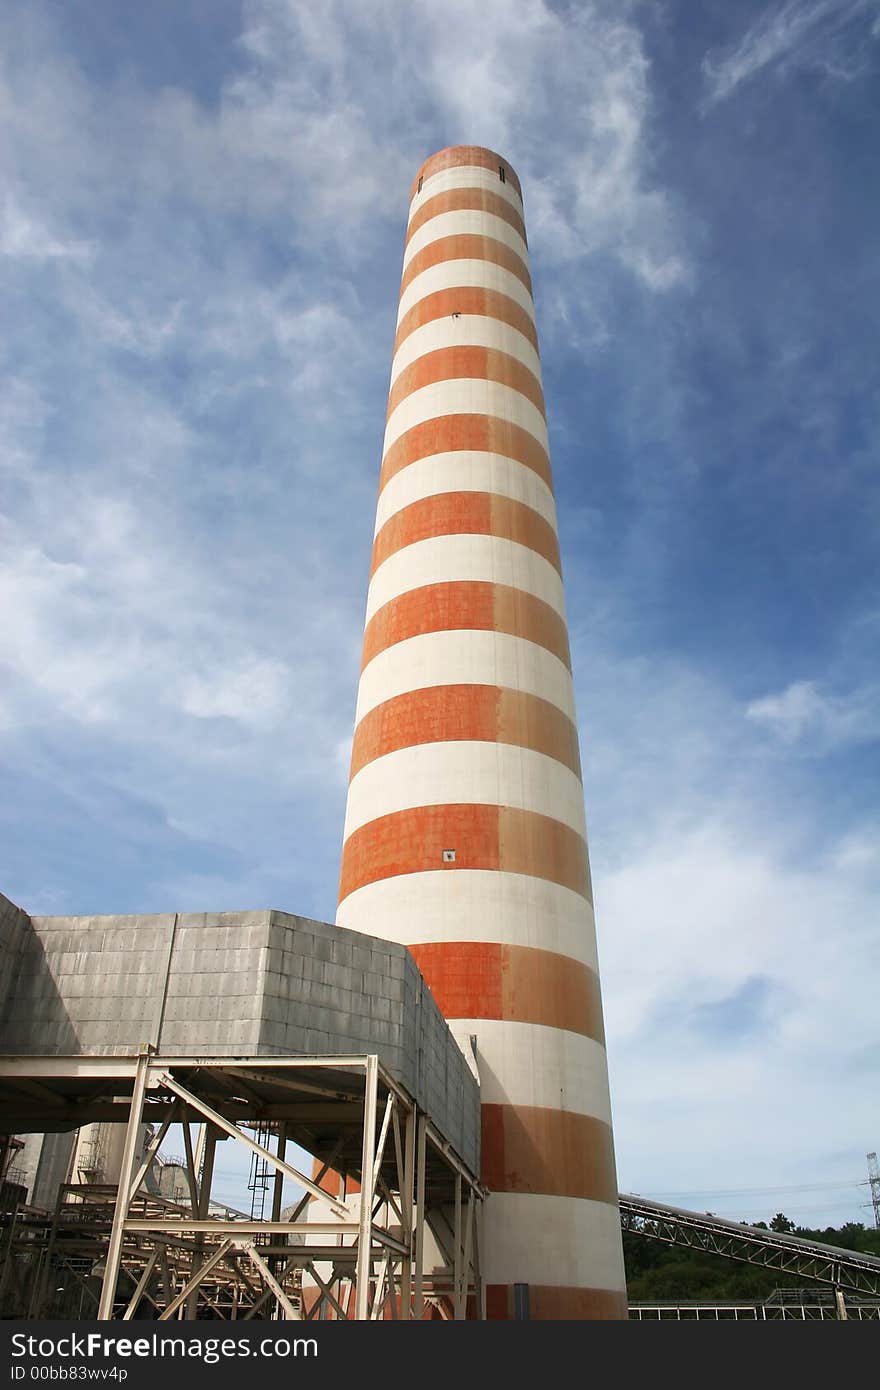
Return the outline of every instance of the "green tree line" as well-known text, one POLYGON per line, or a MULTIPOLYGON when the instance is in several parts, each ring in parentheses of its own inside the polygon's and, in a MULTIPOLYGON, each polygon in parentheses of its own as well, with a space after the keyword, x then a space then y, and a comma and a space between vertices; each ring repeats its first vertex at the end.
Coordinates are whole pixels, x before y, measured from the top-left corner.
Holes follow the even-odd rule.
MULTIPOLYGON (((632 1232, 624 1232, 623 1241, 629 1301, 648 1302, 656 1300, 708 1301, 762 1301, 778 1287, 828 1287, 792 1274, 738 1262, 725 1257, 681 1246, 673 1246, 632 1232)), ((743 1223, 801 1237, 834 1246, 880 1257, 880 1232, 857 1222, 848 1222, 839 1228, 812 1229, 798 1226, 781 1212, 769 1222, 743 1223)))

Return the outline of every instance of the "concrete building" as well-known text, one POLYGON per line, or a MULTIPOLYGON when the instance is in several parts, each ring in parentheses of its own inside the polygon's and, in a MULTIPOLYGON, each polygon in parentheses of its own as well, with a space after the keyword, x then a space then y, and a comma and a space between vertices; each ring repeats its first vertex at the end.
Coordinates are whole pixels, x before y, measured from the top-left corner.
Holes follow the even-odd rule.
POLYGON ((482 1179, 488 1188, 481 1257, 490 1318, 613 1318, 627 1315, 607 1074, 575 710, 541 374, 519 178, 504 158, 488 149, 461 145, 428 158, 412 187, 383 454, 341 869, 339 924, 406 944, 466 1054, 474 1046, 481 1085, 482 1179))
POLYGON ((483 1189, 478 1180, 480 1116, 478 1083, 410 954, 402 944, 278 911, 34 918, 0 895, 0 1299, 3 1317, 131 1317, 144 1299, 143 1316, 305 1317, 464 1316, 483 1307, 475 1229, 483 1189), (259 1161, 263 1196, 248 1216, 212 1197, 215 1145, 232 1139, 259 1161), (173 1123, 180 1126, 185 1158, 164 1164, 158 1151, 173 1123), (285 1176, 305 1190, 293 1213, 281 1214, 285 1176), (348 1188, 337 1198, 318 1185, 329 1169, 345 1174, 348 1188), (288 1145, 314 1157, 316 1181, 290 1163, 288 1145))
MULTIPOLYGON (((160 1055, 260 1057, 377 1053, 472 1167, 478 1163, 478 1091, 471 1069, 452 1042, 438 1008, 407 951, 399 943, 343 932, 337 926, 277 911, 70 917, 31 917, 0 894, 0 951, 7 965, 0 983, 0 1056, 132 1056, 148 1045, 160 1055)), ((115 1181, 121 1146, 112 1126, 89 1125, 79 1131, 75 1151, 72 1133, 65 1134, 66 1150, 42 1185, 45 1204, 53 1207, 59 1182, 81 1180, 97 1141, 103 1154, 99 1179, 115 1181)))

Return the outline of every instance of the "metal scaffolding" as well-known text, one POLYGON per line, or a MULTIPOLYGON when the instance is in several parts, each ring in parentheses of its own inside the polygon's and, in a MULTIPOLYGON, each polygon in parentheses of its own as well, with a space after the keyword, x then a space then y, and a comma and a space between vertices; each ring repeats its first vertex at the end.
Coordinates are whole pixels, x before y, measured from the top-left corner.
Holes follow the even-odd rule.
POLYGON ((0 1057, 0 1133, 68 1131, 94 1121, 127 1125, 118 1187, 63 1184, 52 1217, 15 1204, 0 1215, 0 1295, 21 1309, 12 1316, 195 1318, 359 1319, 485 1316, 478 1253, 479 1208, 486 1189, 375 1056, 219 1058, 160 1056, 149 1050, 132 1057, 0 1057), (271 1220, 255 1220, 210 1202, 216 1143, 226 1138, 242 1145, 273 1178, 271 1220), (182 1125, 189 1201, 179 1204, 148 1190, 147 1180, 171 1124, 182 1125), (305 1191, 289 1220, 281 1220, 282 1182, 287 1176, 305 1191), (285 1157, 290 1141, 314 1156, 314 1177, 297 1170, 285 1157), (343 1196, 329 1190, 328 1172, 344 1176, 343 1196), (52 1294, 78 1292, 78 1312, 66 1296, 60 1312, 52 1294), (138 1155, 144 1123, 155 1127, 148 1149, 138 1155), (193 1145, 189 1126, 202 1125, 200 1143, 193 1145))

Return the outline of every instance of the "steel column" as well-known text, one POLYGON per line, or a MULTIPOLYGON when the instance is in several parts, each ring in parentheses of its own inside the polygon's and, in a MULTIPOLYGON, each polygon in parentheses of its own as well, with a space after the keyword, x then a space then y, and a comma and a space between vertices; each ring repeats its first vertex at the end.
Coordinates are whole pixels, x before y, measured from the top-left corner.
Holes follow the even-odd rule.
POLYGON ((378 1058, 374 1053, 366 1057, 364 1103, 364 1123, 362 1153, 362 1179, 357 1263, 355 1319, 367 1320, 369 1311, 369 1285, 371 1261, 372 1226, 372 1210, 374 1194, 374 1166, 376 1147, 376 1132, 378 1073, 378 1058))
POLYGON ((128 1214, 131 1186, 137 1154, 137 1144, 150 1068, 150 1053, 143 1053, 138 1056, 119 1178, 117 1199, 112 1222, 110 1238, 106 1259, 106 1266, 97 1316, 99 1321, 111 1319, 116 1292, 124 1233, 124 1224, 128 1214))

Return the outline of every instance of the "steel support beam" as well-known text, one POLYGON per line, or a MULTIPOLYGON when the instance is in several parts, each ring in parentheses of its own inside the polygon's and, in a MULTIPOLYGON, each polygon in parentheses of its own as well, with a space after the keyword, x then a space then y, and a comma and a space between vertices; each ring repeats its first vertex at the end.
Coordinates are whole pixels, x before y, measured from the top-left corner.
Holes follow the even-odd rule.
POLYGON ((242 1244, 240 1248, 246 1253, 271 1289, 285 1313, 285 1317, 289 1320, 299 1320, 299 1315, 294 1308, 283 1289, 266 1263, 260 1255, 252 1241, 248 1241, 242 1244))
POLYGON ((129 1320, 133 1317, 139 1303, 146 1290, 155 1265, 161 1252, 165 1248, 158 1244, 153 1248, 131 1298, 123 1314, 123 1320, 129 1320))
POLYGON ((307 1177, 299 1171, 275 1156, 267 1149, 252 1140, 218 1112, 175 1080, 167 1071, 163 1071, 158 1080, 191 1106, 211 1120, 223 1131, 240 1141, 253 1152, 268 1161, 272 1167, 286 1175, 317 1197, 329 1201, 330 1206, 342 1217, 348 1216, 348 1209, 342 1204, 330 1198, 307 1177))
POLYGON ((419 1114, 417 1118, 416 1157, 416 1197, 414 1247, 414 1286, 413 1317, 417 1320, 424 1318, 424 1264, 425 1242, 425 1171, 427 1123, 425 1115, 419 1114))
POLYGON ((374 1166, 376 1150, 376 1137, 378 1058, 374 1053, 366 1057, 364 1101, 364 1122, 361 1165, 362 1177, 358 1239, 355 1320, 367 1320, 369 1313, 369 1303, 372 1235, 372 1210, 374 1195, 374 1166))
POLYGON ((200 1267, 161 1314, 158 1320, 169 1320, 180 1307, 186 1302, 190 1295, 215 1267, 222 1262, 233 1247, 234 1243, 232 1239, 226 1239, 200 1267))
POLYGON ((128 1213, 132 1181, 137 1153, 139 1131, 150 1068, 150 1053, 142 1053, 137 1060, 133 1089, 121 1164, 117 1196, 106 1259, 106 1266, 97 1316, 99 1320, 111 1319, 118 1278, 125 1222, 128 1213))

